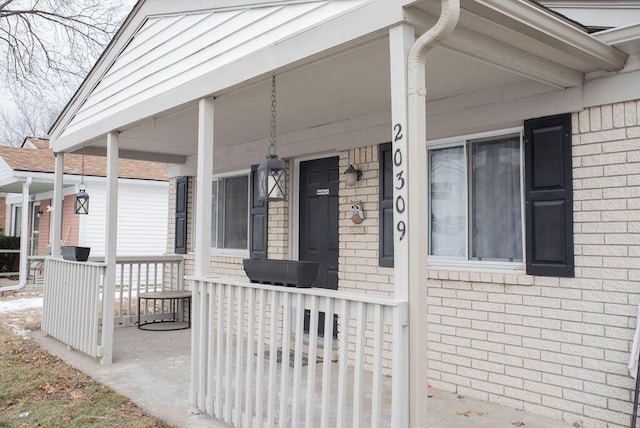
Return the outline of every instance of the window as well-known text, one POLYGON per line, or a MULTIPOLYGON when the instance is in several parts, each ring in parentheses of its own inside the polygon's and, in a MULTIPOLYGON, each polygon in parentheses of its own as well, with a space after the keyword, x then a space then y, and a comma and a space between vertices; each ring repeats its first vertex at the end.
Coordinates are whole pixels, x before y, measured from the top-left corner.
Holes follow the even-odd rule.
POLYGON ((213 248, 223 249, 244 250, 248 249, 249 188, 248 175, 221 178, 213 180, 212 199, 212 234, 211 243, 213 248))
POLYGON ((429 173, 429 252, 430 256, 482 261, 511 262, 523 262, 523 256, 522 140, 520 131, 503 135, 463 140, 439 147, 432 148, 428 151, 429 173))

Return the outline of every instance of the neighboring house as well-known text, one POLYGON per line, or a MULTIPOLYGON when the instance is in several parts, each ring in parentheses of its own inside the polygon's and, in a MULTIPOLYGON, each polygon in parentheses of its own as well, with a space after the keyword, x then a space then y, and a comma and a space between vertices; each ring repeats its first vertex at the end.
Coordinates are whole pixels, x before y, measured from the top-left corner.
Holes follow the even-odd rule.
MULTIPOLYGON (((25 138, 22 148, 0 147, 0 191, 8 194, 6 201, 6 235, 21 236, 23 200, 23 185, 30 176, 28 220, 28 255, 33 256, 51 254, 50 223, 51 214, 56 205, 52 200, 54 181, 54 156, 47 139, 25 138)), ((160 255, 166 253, 166 230, 168 195, 167 168, 165 164, 142 161, 122 161, 119 170, 120 183, 119 226, 122 237, 118 246, 119 255, 160 255)), ((104 256, 105 226, 106 158, 97 156, 84 156, 84 179, 90 199, 90 210, 88 215, 74 215, 74 195, 81 180, 83 155, 68 155, 64 173, 62 245, 75 245, 91 247, 91 256, 104 256)))
MULTIPOLYGON (((112 167, 130 157, 171 162, 168 252, 186 253, 187 286, 193 290, 192 405, 240 427, 250 419, 312 424, 313 418, 345 418, 345 402, 353 412, 353 426, 361 425, 360 400, 369 402, 373 424, 381 418, 392 426, 425 426, 428 409, 427 385, 588 426, 629 426, 635 384, 627 369, 640 297, 640 24, 594 32, 530 0, 463 0, 461 13, 440 13, 440 2, 431 0, 245 1, 166 2, 140 1, 51 130, 52 149, 59 154, 108 150, 107 164, 112 167), (316 261, 322 266, 315 288, 304 290, 247 283, 242 264, 244 258, 316 261), (257 200, 253 167, 264 159, 268 143, 273 74, 277 81, 277 154, 287 161, 289 198, 266 205, 257 200), (262 358, 266 351, 287 353, 295 347, 293 375, 286 364, 276 370, 262 358), (310 360, 323 353, 322 386, 314 389, 315 364, 301 371, 303 343, 310 360), (347 187, 344 172, 351 165, 362 172, 361 180, 347 187), (340 379, 334 383, 327 372, 336 347, 340 379), (424 35, 436 34, 428 46, 413 44, 424 35), (391 375, 391 392, 382 388, 384 375, 391 375), (363 384, 364 373, 373 373, 373 383, 363 384), (376 411, 389 406, 390 420, 376 411), (319 336, 332 337, 316 350, 319 336), (433 26, 448 17, 450 25, 433 26)), ((104 325, 99 356, 107 363, 112 359, 108 325, 104 325)), ((443 0, 447 12, 456 2, 443 0)))

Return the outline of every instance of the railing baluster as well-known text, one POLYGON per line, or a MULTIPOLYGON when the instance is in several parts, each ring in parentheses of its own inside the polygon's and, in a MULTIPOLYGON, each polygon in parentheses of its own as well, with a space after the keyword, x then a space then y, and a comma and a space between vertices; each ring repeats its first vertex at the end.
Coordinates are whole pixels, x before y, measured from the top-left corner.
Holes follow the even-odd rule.
POLYGON ((374 305, 374 340, 373 355, 372 392, 371 409, 372 413, 371 418, 371 427, 376 428, 381 426, 380 413, 381 415, 382 391, 382 358, 383 336, 383 309, 381 305, 374 305))
POLYGON ((253 399, 254 363, 255 335, 255 289, 249 288, 247 291, 249 295, 248 298, 248 313, 247 318, 248 322, 247 345, 247 352, 246 371, 245 375, 246 379, 245 394, 245 405, 246 421, 240 420, 238 425, 249 428, 252 426, 253 414, 253 399))
MULTIPOLYGON (((282 340, 281 363, 281 380, 280 401, 279 426, 290 426, 287 422, 288 406, 288 402, 289 394, 287 394, 288 389, 289 377, 290 345, 290 340, 291 336, 290 327, 291 320, 290 319, 291 314, 290 293, 285 291, 283 298, 283 331, 282 340)), ((275 359, 277 355, 273 354, 269 357, 275 359)))
POLYGON ((224 367, 223 354, 224 324, 224 293, 226 287, 221 284, 219 284, 216 291, 218 300, 216 331, 217 340, 216 349, 216 359, 217 363, 216 370, 216 387, 215 410, 214 416, 221 418, 222 417, 223 401, 222 393, 223 387, 223 371, 224 367))
POLYGON ((345 419, 346 383, 348 374, 347 371, 348 349, 349 321, 349 315, 347 310, 348 300, 342 299, 340 303, 341 332, 339 332, 339 343, 340 341, 339 350, 338 388, 337 403, 337 420, 336 427, 341 428, 345 426, 345 419))
POLYGON ((329 428, 329 402, 331 389, 332 353, 334 318, 334 313, 333 309, 334 303, 334 299, 327 297, 325 299, 325 318, 324 337, 323 364, 322 394, 320 415, 321 419, 321 428, 329 428))
POLYGON ((206 402, 206 411, 210 414, 214 414, 214 375, 216 368, 216 360, 214 356, 215 331, 215 321, 216 301, 215 296, 216 284, 205 284, 201 292, 201 296, 208 299, 208 311, 204 314, 200 314, 200 322, 207 324, 208 338, 207 343, 200 344, 207 349, 207 373, 206 402))
POLYGON ((192 307, 194 318, 191 331, 191 354, 197 358, 192 358, 191 363, 191 383, 192 387, 190 393, 190 399, 191 403, 195 408, 200 400, 199 397, 203 393, 199 388, 199 382, 197 381, 202 375, 199 370, 200 364, 200 349, 206 346, 206 344, 198 342, 199 332, 201 320, 200 308, 199 302, 202 296, 201 293, 202 287, 205 286, 202 281, 194 281, 192 288, 192 307))
POLYGON ((229 285, 227 288, 227 302, 226 325, 227 332, 226 341, 226 359, 225 380, 226 378, 225 388, 224 419, 227 423, 232 423, 231 414, 232 416, 232 402, 231 398, 232 384, 232 376, 231 371, 233 340, 233 315, 234 295, 235 287, 229 285))
POLYGON ((317 296, 306 296, 311 298, 310 314, 309 341, 307 379, 306 402, 305 412, 306 416, 305 421, 305 426, 309 427, 313 426, 314 414, 314 408, 316 403, 315 396, 316 370, 316 365, 318 341, 318 325, 319 317, 317 296))
POLYGON ((244 288, 240 286, 237 290, 237 322, 236 326, 237 330, 236 339, 236 362, 235 385, 235 397, 234 401, 235 419, 236 426, 242 426, 242 384, 243 386, 242 377, 244 362, 244 356, 243 352, 244 346, 244 311, 245 307, 244 300, 244 288))
POLYGON ((273 428, 275 423, 275 410, 277 394, 276 386, 277 366, 277 344, 278 340, 277 333, 277 316, 278 312, 277 301, 277 292, 275 291, 269 291, 271 306, 270 331, 269 364, 268 387, 268 394, 267 425, 269 428, 273 428))
POLYGON ((364 345, 366 321, 364 311, 364 302, 357 302, 356 329, 356 348, 354 370, 353 404, 353 426, 360 426, 360 415, 362 404, 362 379, 364 367, 364 345))
POLYGON ((265 337, 265 319, 266 293, 264 289, 259 289, 258 308, 258 331, 257 346, 256 369, 256 401, 256 421, 258 427, 261 427, 263 422, 263 401, 264 393, 263 388, 264 366, 264 351, 266 338, 265 337))
MULTIPOLYGON (((301 387, 302 357, 303 351, 304 321, 305 307, 302 294, 297 294, 296 311, 295 335, 294 356, 294 369, 292 399, 292 426, 299 426, 300 403, 301 387)), ((284 366, 285 362, 284 355, 282 359, 284 366)))
MULTIPOLYGON (((205 396, 207 372, 206 359, 208 348, 206 345, 207 331, 207 324, 203 323, 201 319, 198 323, 198 338, 199 360, 198 373, 199 371, 198 386, 199 393, 197 396, 197 402, 198 408, 205 408, 205 396)), ((204 285, 203 283, 198 291, 198 296, 199 316, 201 317, 208 313, 208 300, 204 292, 204 285)))

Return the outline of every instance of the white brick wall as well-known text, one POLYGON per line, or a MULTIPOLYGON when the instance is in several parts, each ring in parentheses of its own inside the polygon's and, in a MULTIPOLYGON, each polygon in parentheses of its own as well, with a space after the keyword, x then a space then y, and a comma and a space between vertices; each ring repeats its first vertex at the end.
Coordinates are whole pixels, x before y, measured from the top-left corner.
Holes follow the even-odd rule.
POLYGON ((428 331, 430 383, 437 387, 573 422, 579 421, 586 427, 628 427, 632 407, 633 380, 628 374, 627 367, 640 290, 640 200, 640 101, 589 108, 573 115, 574 230, 576 278, 533 277, 522 274, 483 273, 430 268, 428 273, 429 319, 428 331))

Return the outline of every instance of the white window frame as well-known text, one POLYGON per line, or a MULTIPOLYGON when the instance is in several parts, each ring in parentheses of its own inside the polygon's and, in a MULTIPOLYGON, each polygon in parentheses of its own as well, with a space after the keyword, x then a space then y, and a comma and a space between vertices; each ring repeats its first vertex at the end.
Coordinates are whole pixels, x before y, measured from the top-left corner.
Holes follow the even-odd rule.
MULTIPOLYGON (((524 272, 526 264, 526 234, 525 189, 524 176, 525 172, 524 155, 524 126, 508 128, 478 133, 469 134, 433 140, 428 140, 426 146, 427 150, 426 154, 428 158, 430 150, 463 146, 466 167, 465 206, 465 231, 466 253, 464 257, 437 256, 427 254, 427 263, 430 267, 439 268, 453 268, 457 270, 480 272, 511 271, 524 272), (513 262, 505 261, 470 260, 469 213, 469 191, 470 183, 468 151, 468 141, 509 135, 512 134, 520 134, 520 162, 521 210, 522 260, 513 262)), ((430 169, 426 174, 427 191, 426 195, 427 201, 427 242, 429 253, 431 246, 431 206, 430 169)), ((431 167, 427 158, 428 169, 431 167)))
MULTIPOLYGON (((250 255, 249 249, 251 236, 250 233, 250 220, 251 198, 251 189, 252 185, 251 180, 251 169, 244 169, 246 170, 235 171, 221 174, 217 174, 212 177, 213 182, 226 178, 232 178, 246 176, 248 185, 247 189, 247 210, 246 214, 247 218, 247 245, 246 249, 228 249, 211 246, 211 254, 221 256, 231 256, 248 258, 250 255)), ((208 239, 212 241, 214 231, 212 227, 212 236, 208 239)), ((211 203, 211 195, 209 198, 209 203, 211 203)), ((215 218, 219 218, 217 212, 215 218)))

